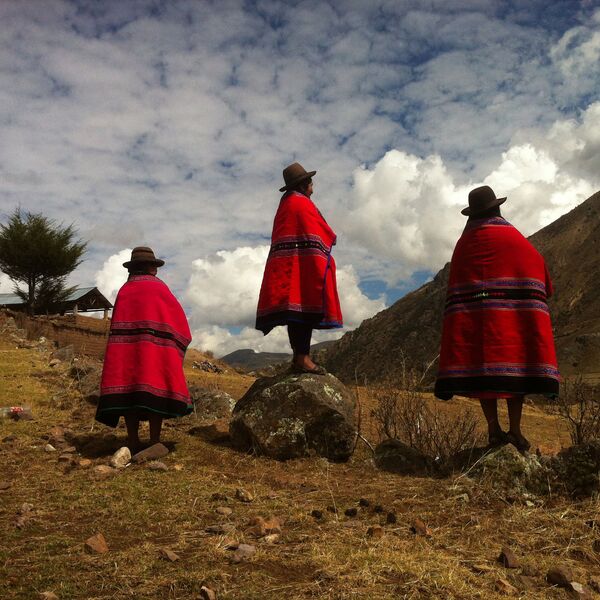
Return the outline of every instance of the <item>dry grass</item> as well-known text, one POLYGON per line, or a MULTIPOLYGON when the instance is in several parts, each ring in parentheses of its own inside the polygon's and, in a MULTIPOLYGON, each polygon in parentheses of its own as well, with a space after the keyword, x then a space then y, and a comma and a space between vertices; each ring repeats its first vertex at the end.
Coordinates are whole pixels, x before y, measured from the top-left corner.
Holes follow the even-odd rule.
MULTIPOLYGON (((165 429, 164 439, 176 447, 165 460, 171 469, 164 473, 133 466, 105 481, 94 481, 91 471, 77 467, 65 474, 54 453, 44 452, 45 436, 53 425, 63 424, 77 432, 101 434, 108 429, 93 423, 93 407, 81 407, 74 397, 71 409, 58 409, 49 400, 66 381, 47 367, 48 357, 33 350, 15 350, 0 341, 0 405, 30 402, 37 417, 35 422, 0 422, 0 439, 15 433, 16 441, 0 444, 0 480, 9 480, 13 486, 0 494, 0 599, 34 599, 40 591, 52 590, 62 599, 151 599, 178 600, 196 599, 203 582, 216 590, 220 599, 279 599, 283 598, 360 599, 412 598, 485 599, 502 598, 493 585, 498 578, 514 576, 494 561, 502 545, 509 544, 528 566, 539 569, 535 589, 523 598, 567 598, 566 592, 548 587, 544 580, 545 570, 558 561, 571 565, 581 582, 598 572, 600 561, 591 544, 600 536, 586 521, 600 518, 595 501, 574 502, 552 497, 539 506, 511 505, 466 478, 432 480, 400 477, 376 471, 367 449, 361 446, 349 464, 329 464, 319 458, 282 463, 239 453, 227 447, 213 446, 187 434, 192 417, 165 429), (235 528, 227 537, 256 544, 258 552, 248 563, 233 565, 225 536, 206 535, 206 526, 229 521, 235 528), (282 537, 274 544, 252 539, 245 529, 252 516, 273 514, 285 518, 282 537), (99 531, 104 534, 111 549, 107 555, 88 555, 82 546, 86 538, 99 531), (22 531, 15 527, 16 512, 25 501, 35 505, 34 517, 22 531), (433 531, 430 538, 417 537, 409 530, 414 517, 421 517, 433 531), (256 495, 253 503, 245 504, 233 499, 237 487, 244 487, 256 495), (173 564, 159 558, 158 549, 166 545, 182 557, 173 564), (344 508, 357 507, 360 497, 372 502, 355 517, 344 517, 344 508), (383 524, 384 536, 377 540, 366 535, 369 525, 383 524), (224 518, 214 512, 219 504, 233 508, 232 517, 224 518), (488 564, 491 571, 476 575, 473 564, 488 564), (210 498, 215 491, 226 494, 230 500, 217 502, 210 498), (325 518, 319 522, 310 515, 313 509, 323 510, 325 518), (387 511, 395 512, 397 523, 385 524, 387 511), (374 513, 373 505, 382 504, 386 513, 374 513), (335 503, 338 515, 325 510, 335 503)), ((525 416, 526 428, 535 442, 555 451, 569 437, 554 418, 528 406, 525 416)), ((187 374, 200 384, 212 385, 238 396, 252 383, 252 378, 235 375, 215 376, 192 370, 187 374)), ((373 441, 374 428, 368 417, 371 398, 365 389, 359 391, 364 421, 363 433, 373 441)), ((441 411, 454 411, 455 403, 437 405, 441 411)), ((468 400, 459 400, 455 406, 473 406, 468 400)))

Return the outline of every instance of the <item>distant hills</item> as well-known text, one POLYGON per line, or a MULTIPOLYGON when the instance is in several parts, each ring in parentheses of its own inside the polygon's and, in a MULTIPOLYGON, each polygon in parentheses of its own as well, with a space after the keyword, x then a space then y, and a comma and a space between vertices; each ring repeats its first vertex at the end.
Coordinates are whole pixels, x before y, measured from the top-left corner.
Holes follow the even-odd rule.
MULTIPOLYGON (((555 292, 550 304, 560 368, 562 375, 581 374, 591 380, 600 381, 600 191, 568 213, 529 238, 532 243, 544 255, 553 280, 555 292)), ((400 372, 404 360, 407 367, 425 368, 439 353, 443 309, 449 272, 448 263, 431 281, 403 297, 390 307, 363 322, 359 328, 347 333, 327 350, 324 361, 328 369, 346 381, 353 381, 356 375, 362 381, 378 381, 390 374, 400 372)), ((428 379, 432 381, 438 365, 432 364, 428 379)))

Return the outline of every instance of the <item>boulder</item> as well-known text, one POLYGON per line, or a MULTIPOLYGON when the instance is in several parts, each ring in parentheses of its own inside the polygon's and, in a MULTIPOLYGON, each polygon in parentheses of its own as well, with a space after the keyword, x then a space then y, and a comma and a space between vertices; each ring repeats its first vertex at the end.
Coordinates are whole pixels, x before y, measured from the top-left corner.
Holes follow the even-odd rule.
POLYGON ((235 405, 234 399, 228 393, 218 390, 213 390, 196 385, 189 386, 190 395, 194 405, 196 416, 202 420, 215 420, 223 418, 230 418, 235 405))
POLYGON ((333 461, 346 461, 352 454, 356 441, 355 408, 355 399, 341 382, 332 375, 294 374, 287 372, 273 377, 258 379, 235 406, 230 427, 232 441, 235 446, 282 460, 307 456, 313 453, 333 461))
POLYGON ((417 450, 407 445, 396 439, 386 439, 377 446, 375 450, 375 464, 379 469, 403 475, 429 475, 433 470, 434 466, 432 460, 417 450))
POLYGON ((550 461, 550 466, 554 474, 556 487, 561 487, 574 497, 578 498, 590 496, 600 491, 600 442, 591 442, 586 444, 576 445, 565 449, 550 461))
POLYGON ((528 494, 544 495, 549 492, 549 481, 550 471, 548 467, 540 462, 539 458, 535 454, 522 455, 512 445, 508 444, 488 453, 479 460, 468 473, 470 477, 487 483, 495 490, 508 497, 521 497, 528 494))

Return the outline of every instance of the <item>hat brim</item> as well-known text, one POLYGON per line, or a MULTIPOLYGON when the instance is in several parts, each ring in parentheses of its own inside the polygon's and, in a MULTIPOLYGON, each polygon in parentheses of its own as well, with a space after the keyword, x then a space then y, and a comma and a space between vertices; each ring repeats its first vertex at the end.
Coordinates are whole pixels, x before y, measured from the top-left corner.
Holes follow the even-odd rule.
POLYGON ((142 260, 128 261, 123 263, 123 267, 128 269, 133 266, 138 265, 150 265, 158 267, 162 267, 165 263, 165 261, 160 259, 153 260, 142 260))
POLYGON ((504 203, 507 199, 507 196, 502 198, 498 198, 492 203, 482 208, 477 211, 471 211, 471 207, 467 207, 460 211, 462 215, 469 216, 473 216, 487 211, 491 209, 504 203))
POLYGON ((280 193, 288 190, 289 189, 294 187, 304 180, 311 178, 315 175, 317 171, 310 171, 297 178, 288 184, 279 189, 280 193))

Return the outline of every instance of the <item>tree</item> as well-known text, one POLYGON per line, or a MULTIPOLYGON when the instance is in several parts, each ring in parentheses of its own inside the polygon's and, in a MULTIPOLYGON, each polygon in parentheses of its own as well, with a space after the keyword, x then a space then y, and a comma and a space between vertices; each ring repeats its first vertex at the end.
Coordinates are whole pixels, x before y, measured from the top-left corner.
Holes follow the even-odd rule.
POLYGON ((25 302, 29 313, 42 312, 55 309, 75 288, 66 288, 66 278, 81 262, 87 246, 87 242, 75 239, 77 232, 73 225, 65 226, 38 213, 22 212, 17 208, 5 225, 0 224, 0 270, 7 274, 15 284, 15 291, 25 302), (19 289, 19 283, 25 284, 26 289, 19 289))

